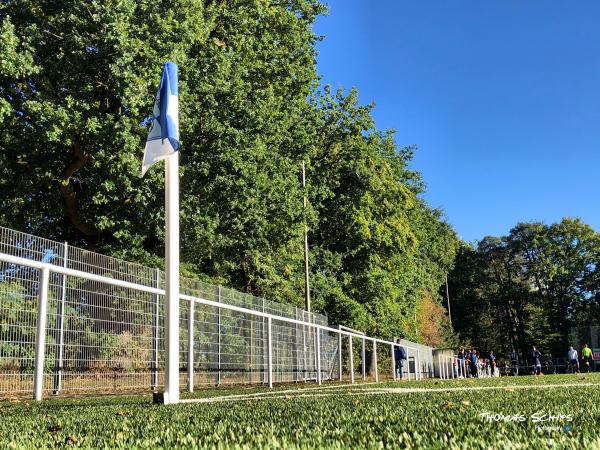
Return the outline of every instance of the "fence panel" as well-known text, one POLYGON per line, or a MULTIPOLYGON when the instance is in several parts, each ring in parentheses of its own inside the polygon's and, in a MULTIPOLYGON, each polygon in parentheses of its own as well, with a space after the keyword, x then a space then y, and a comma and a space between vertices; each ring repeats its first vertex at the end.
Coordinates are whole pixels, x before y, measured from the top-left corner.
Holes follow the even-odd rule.
MULTIPOLYGON (((65 275, 50 271, 44 339, 43 391, 47 394, 82 392, 103 393, 160 389, 164 382, 164 295, 146 292, 134 287, 115 286, 110 279, 158 289, 164 287, 164 273, 158 270, 0 227, 0 253, 66 268, 104 278, 100 280, 91 280, 80 274, 65 275)), ((212 305, 180 299, 180 389, 211 385, 297 382, 337 380, 341 369, 346 372, 345 380, 353 380, 356 371, 375 378, 384 372, 375 370, 375 345, 371 338, 354 337, 350 359, 350 339, 344 334, 340 350, 340 331, 314 328, 314 324, 327 327, 327 317, 230 289, 181 277, 181 294, 217 303, 212 305), (234 311, 226 305, 241 307, 248 311, 234 311), (254 314, 249 311, 271 314, 270 318, 254 314), (294 323, 284 318, 303 322, 294 323)), ((40 275, 38 269, 0 262, 0 396, 31 393, 33 389, 36 333, 38 318, 40 275)), ((381 344, 382 360, 385 366, 385 345, 381 344)))
MULTIPOLYGON (((33 375, 40 278, 39 270, 0 262, 0 392, 30 393, 33 388, 33 375)), ((0 227, 0 252, 32 260, 61 265, 64 258, 64 244, 36 237, 0 227)), ((62 276, 52 272, 49 280, 48 311, 56 307, 62 288, 62 276)), ((48 332, 45 340, 47 349, 53 349, 56 337, 53 332, 48 332)), ((48 320, 48 331, 56 327, 56 316, 51 316, 48 320)), ((51 361, 46 361, 46 365, 52 365, 51 361)))

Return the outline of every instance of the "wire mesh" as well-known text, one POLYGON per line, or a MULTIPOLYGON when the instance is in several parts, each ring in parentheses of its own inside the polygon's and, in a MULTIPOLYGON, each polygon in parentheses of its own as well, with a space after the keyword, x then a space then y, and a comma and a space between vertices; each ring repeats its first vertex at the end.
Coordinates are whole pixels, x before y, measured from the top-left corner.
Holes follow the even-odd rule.
MULTIPOLYGON (((164 384, 165 355, 164 346, 164 296, 109 283, 114 280, 159 288, 164 286, 164 272, 13 230, 0 227, 0 253, 51 264, 103 277, 104 281, 50 272, 46 317, 43 389, 46 393, 114 393, 128 391, 160 389, 164 384)), ((339 331, 316 328, 314 324, 328 326, 327 317, 231 289, 181 277, 180 294, 272 315, 270 319, 252 313, 180 299, 180 388, 212 385, 269 383, 269 344, 272 350, 271 381, 275 383, 337 380, 368 379, 391 378, 391 342, 376 346, 371 338, 341 336, 339 331), (302 323, 288 322, 284 318, 297 320, 302 323), (269 342, 269 321, 271 325, 271 342, 269 342)), ((0 396, 32 393, 40 282, 39 269, 0 262, 0 396)), ((408 351, 408 372, 428 376, 432 371, 431 348, 402 340, 408 351)))
MULTIPOLYGON (((49 283, 43 388, 47 392, 82 392, 111 393, 123 391, 157 389, 164 384, 164 296, 139 291, 81 278, 51 273, 49 283)), ((196 303, 192 321, 188 301, 180 300, 180 386, 185 386, 188 381, 187 366, 189 359, 188 332, 193 332, 193 386, 240 383, 267 383, 267 339, 266 318, 196 303)), ((0 396, 32 392, 38 302, 39 270, 0 262, 0 396)), ((48 263, 105 277, 153 287, 164 287, 164 274, 158 270, 5 228, 0 227, 0 253, 48 263)), ((274 320, 272 325, 273 339, 273 382, 297 382, 317 379, 316 333, 312 327, 274 320)), ((230 289, 190 279, 181 278, 181 292, 196 297, 327 326, 327 317, 230 289)), ((323 380, 331 378, 337 353, 337 336, 321 332, 321 376, 323 380)))

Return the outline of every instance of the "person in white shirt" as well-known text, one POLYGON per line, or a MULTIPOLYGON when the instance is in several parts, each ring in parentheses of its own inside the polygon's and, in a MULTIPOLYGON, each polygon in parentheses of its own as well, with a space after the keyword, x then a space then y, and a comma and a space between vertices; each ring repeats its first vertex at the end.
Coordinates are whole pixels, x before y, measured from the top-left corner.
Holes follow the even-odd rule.
POLYGON ((579 372, 579 367, 578 352, 571 346, 568 352, 568 358, 570 369, 574 372, 579 372))

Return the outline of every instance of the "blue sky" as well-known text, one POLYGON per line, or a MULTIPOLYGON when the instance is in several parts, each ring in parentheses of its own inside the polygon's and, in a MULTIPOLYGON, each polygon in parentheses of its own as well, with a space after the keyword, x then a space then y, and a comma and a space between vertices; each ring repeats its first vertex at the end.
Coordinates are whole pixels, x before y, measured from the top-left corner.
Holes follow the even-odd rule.
POLYGON ((314 31, 326 38, 318 46, 318 68, 323 81, 337 87, 358 87, 362 103, 375 102, 374 116, 379 129, 397 129, 396 139, 399 146, 416 144, 418 148, 413 166, 422 172, 428 187, 426 198, 432 206, 443 208, 449 221, 463 239, 471 241, 490 235, 504 235, 519 221, 541 220, 550 224, 566 216, 577 216, 600 231, 600 2, 589 0, 575 2, 523 0, 464 1, 432 0, 330 0, 330 16, 319 18, 314 31))

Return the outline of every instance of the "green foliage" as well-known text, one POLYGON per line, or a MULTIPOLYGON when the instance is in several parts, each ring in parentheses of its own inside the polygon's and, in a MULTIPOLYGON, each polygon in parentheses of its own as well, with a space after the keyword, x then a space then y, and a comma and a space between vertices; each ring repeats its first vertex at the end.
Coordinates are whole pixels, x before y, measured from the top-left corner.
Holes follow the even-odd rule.
POLYGON ((35 328, 37 313, 37 305, 36 298, 27 298, 25 288, 16 283, 8 282, 1 282, 0 287, 0 353, 4 356, 1 367, 5 370, 14 370, 31 371, 33 367, 34 356, 35 328))
POLYGON ((549 225, 538 223, 520 223, 504 238, 485 237, 475 248, 463 246, 458 254, 454 271, 450 274, 453 312, 456 329, 463 340, 468 340, 482 350, 494 350, 499 354, 506 354, 514 347, 526 356, 532 345, 540 346, 543 351, 556 357, 564 357, 569 345, 569 333, 572 327, 597 323, 600 313, 600 288, 598 268, 600 263, 600 234, 578 219, 565 218, 561 222, 549 225))
MULTIPOLYGON (((24 373, 33 371, 35 355, 36 328, 38 309, 37 284, 31 282, 27 288, 17 282, 9 281, 0 281, 0 356, 0 370, 10 372, 14 371, 24 373)), ((56 328, 53 323, 49 323, 47 328, 46 343, 47 348, 55 348, 55 337, 51 330, 56 328)), ((54 366, 53 358, 46 358, 44 366, 44 370, 48 372, 54 366)), ((55 306, 54 293, 50 289, 48 297, 49 304, 55 306)), ((50 321, 56 317, 51 315, 50 321)))
POLYGON ((425 190, 418 174, 409 168, 414 148, 397 149, 392 131, 382 132, 376 129, 370 114, 371 106, 360 106, 357 101, 357 93, 354 89, 346 97, 340 89, 335 94, 326 86, 322 95, 317 97, 319 117, 315 128, 322 130, 309 162, 311 211, 314 215, 309 238, 318 272, 314 283, 316 300, 325 304, 333 322, 345 323, 384 336, 403 335, 418 338, 412 331, 415 327, 414 315, 418 301, 427 293, 436 293, 453 263, 457 242, 454 232, 443 220, 439 211, 431 210, 419 196, 425 190))
MULTIPOLYGON (((578 386, 560 389, 523 388, 530 384, 539 384, 545 381, 535 377, 519 377, 517 383, 524 387, 507 392, 504 388, 506 379, 463 380, 451 382, 416 383, 436 388, 435 392, 360 394, 360 388, 352 390, 353 395, 344 394, 345 389, 320 391, 321 396, 312 397, 309 391, 277 398, 166 406, 152 405, 149 398, 129 397, 94 399, 89 398, 53 400, 35 404, 0 404, 0 446, 8 448, 88 447, 163 448, 179 447, 192 448, 411 448, 508 448, 595 448, 600 442, 600 432, 597 425, 600 418, 600 391, 597 386, 598 378, 591 376, 583 383, 596 382, 591 386, 578 386), (523 415, 526 422, 514 421, 485 422, 480 415, 485 412, 507 416, 523 415), (448 387, 479 387, 494 386, 498 388, 473 395, 468 391, 446 391, 448 387), (572 421, 563 420, 535 423, 531 416, 538 415, 572 416, 572 421), (536 425, 559 426, 558 431, 538 431, 536 425), (563 425, 571 425, 570 431, 565 431, 563 425)), ((571 376, 542 377, 558 383, 582 383, 581 379, 571 376)), ((222 395, 224 391, 212 391, 202 396, 222 395)), ((387 387, 401 387, 405 384, 391 383, 387 387)))
POLYGON ((0 221, 3 225, 151 265, 160 265, 164 239, 163 174, 159 164, 142 179, 139 171, 144 139, 162 63, 170 58, 180 66, 181 178, 181 245, 185 274, 298 306, 303 306, 303 231, 308 225, 314 310, 330 314, 331 320, 382 335, 416 335, 414 314, 417 303, 426 293, 435 295, 451 267, 458 241, 439 211, 432 210, 421 197, 425 187, 418 173, 409 168, 414 148, 397 149, 393 132, 378 131, 371 116, 372 106, 359 106, 356 90, 335 92, 320 86, 315 64, 317 36, 312 31, 313 20, 326 9, 318 0, 246 0, 220 1, 180 0, 169 2, 127 0, 102 2, 24 0, 0 5, 0 178, 0 221), (308 184, 304 192, 299 179, 301 161, 306 160, 308 184), (309 210, 303 211, 303 195, 309 197, 309 210))

